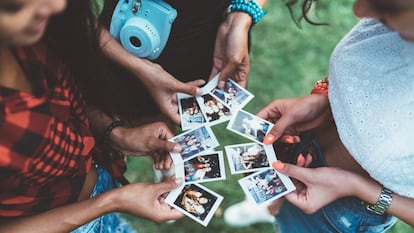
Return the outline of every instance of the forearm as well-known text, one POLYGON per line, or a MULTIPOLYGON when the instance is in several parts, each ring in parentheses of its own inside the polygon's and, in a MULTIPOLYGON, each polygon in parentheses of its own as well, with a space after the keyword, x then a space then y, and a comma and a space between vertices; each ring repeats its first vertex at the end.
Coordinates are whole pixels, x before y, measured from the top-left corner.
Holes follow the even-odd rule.
POLYGON ((95 136, 98 140, 103 139, 103 137, 105 130, 113 121, 112 117, 94 106, 88 106, 86 111, 87 115, 89 121, 93 132, 95 136))
POLYGON ((10 232, 17 233, 22 232, 27 233, 36 232, 34 233, 40 232, 44 233, 69 232, 79 227, 100 216, 115 210, 114 202, 111 200, 111 196, 107 194, 103 194, 94 198, 60 207, 35 215, 34 216, 19 218, 15 220, 0 220, 0 232, 10 232))
POLYGON ((119 65, 123 68, 134 74, 134 75, 142 81, 145 82, 144 75, 141 75, 148 66, 147 62, 143 59, 134 56, 124 49, 121 44, 112 37, 109 32, 106 28, 102 28, 100 35, 100 46, 104 55, 115 63, 119 65))
MULTIPOLYGON (((355 181, 353 185, 355 191, 354 195, 356 196, 368 204, 372 205, 376 203, 380 194, 382 187, 382 185, 371 179, 356 174, 354 179, 355 181)), ((397 217, 408 224, 414 227, 414 199, 412 198, 404 197, 394 193, 393 198, 391 204, 386 212, 397 217)))

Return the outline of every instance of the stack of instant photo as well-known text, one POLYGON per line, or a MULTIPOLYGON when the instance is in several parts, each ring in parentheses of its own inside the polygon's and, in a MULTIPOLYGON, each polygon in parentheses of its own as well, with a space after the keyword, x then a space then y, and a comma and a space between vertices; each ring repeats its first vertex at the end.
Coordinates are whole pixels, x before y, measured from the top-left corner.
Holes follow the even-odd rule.
POLYGON ((180 153, 170 153, 175 166, 175 176, 184 179, 184 185, 170 192, 166 198, 166 202, 186 215, 206 227, 224 198, 220 195, 198 183, 226 179, 225 172, 223 151, 213 151, 219 144, 210 126, 229 120, 227 129, 254 141, 249 143, 225 146, 229 166, 232 174, 247 173, 254 173, 239 180, 239 183, 246 194, 253 202, 259 205, 278 198, 295 189, 289 177, 279 173, 271 167, 271 163, 276 161, 276 155, 272 145, 264 145, 263 140, 266 133, 272 128, 273 124, 241 109, 255 96, 229 78, 223 89, 217 87, 218 75, 203 87, 203 95, 195 97, 179 93, 177 95, 180 116, 183 133, 168 140, 180 144, 183 149, 180 153))

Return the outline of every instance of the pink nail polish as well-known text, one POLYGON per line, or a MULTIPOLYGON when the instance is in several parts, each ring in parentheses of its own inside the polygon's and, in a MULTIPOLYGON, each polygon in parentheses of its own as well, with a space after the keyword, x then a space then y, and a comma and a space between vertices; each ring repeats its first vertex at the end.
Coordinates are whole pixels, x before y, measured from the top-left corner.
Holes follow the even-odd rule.
POLYGON ((275 139, 276 139, 274 135, 270 133, 268 133, 265 137, 263 143, 267 145, 274 143, 275 139))

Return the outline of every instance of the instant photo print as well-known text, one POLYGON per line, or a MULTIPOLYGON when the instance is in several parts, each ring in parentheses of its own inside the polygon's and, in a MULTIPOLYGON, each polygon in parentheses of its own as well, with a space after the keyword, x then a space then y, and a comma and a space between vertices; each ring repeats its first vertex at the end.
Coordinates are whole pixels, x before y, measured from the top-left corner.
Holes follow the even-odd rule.
POLYGON ((204 226, 207 226, 223 199, 223 197, 211 190, 207 188, 200 185, 194 184, 187 184, 177 189, 171 191, 167 197, 165 201, 170 205, 187 216, 204 226))
POLYGON ((190 96, 182 93, 177 93, 178 105, 181 121, 181 126, 183 131, 198 127, 206 123, 206 119, 205 116, 202 111, 198 102, 194 96, 190 96))
POLYGON ((228 80, 222 89, 218 88, 218 78, 219 74, 217 74, 204 88, 203 86, 204 93, 210 93, 222 101, 226 106, 230 108, 232 112, 236 111, 243 108, 248 102, 254 98, 254 95, 231 79, 228 80))
POLYGON ((275 125, 271 123, 252 114, 248 112, 243 110, 239 110, 238 112, 234 113, 228 124, 227 129, 247 138, 256 142, 263 144, 264 137, 271 129, 275 125))
POLYGON ((222 122, 227 121, 230 119, 232 114, 230 108, 226 106, 223 102, 216 97, 209 93, 203 95, 202 96, 196 97, 207 120, 209 124, 210 125, 214 125, 222 122))
POLYGON ((176 153, 170 152, 172 159, 175 164, 179 164, 193 156, 200 154, 200 153, 213 150, 215 147, 219 146, 219 143, 210 127, 203 125, 203 126, 190 130, 172 138, 168 140, 178 144, 182 147, 182 151, 180 153, 176 153))
POLYGON ((213 152, 205 153, 197 155, 187 160, 180 164, 176 164, 176 177, 184 178, 183 179, 185 183, 197 183, 214 181, 226 179, 223 151, 215 151, 213 152))
POLYGON ((259 171, 243 178, 238 181, 243 190, 248 198, 254 203, 258 205, 264 204, 279 198, 292 191, 296 189, 289 177, 278 172, 275 169, 271 168, 265 170, 259 171))
POLYGON ((232 174, 246 173, 250 173, 270 167, 272 163, 276 161, 276 155, 272 145, 263 145, 254 141, 253 143, 246 143, 234 145, 225 146, 225 150, 230 170, 232 174))

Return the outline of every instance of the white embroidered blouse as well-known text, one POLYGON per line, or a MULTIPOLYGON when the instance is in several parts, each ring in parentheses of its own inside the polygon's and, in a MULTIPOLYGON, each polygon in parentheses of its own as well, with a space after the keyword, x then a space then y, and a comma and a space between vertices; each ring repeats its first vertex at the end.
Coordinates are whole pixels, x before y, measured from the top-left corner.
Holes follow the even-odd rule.
POLYGON ((398 194, 414 198, 414 42, 403 41, 396 32, 392 32, 377 21, 372 19, 361 19, 359 23, 342 39, 335 49, 330 60, 329 81, 329 97, 333 114, 336 122, 341 140, 351 154, 373 178, 398 194))

